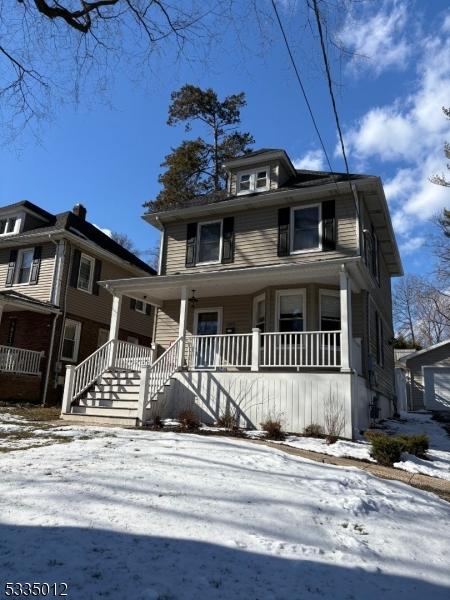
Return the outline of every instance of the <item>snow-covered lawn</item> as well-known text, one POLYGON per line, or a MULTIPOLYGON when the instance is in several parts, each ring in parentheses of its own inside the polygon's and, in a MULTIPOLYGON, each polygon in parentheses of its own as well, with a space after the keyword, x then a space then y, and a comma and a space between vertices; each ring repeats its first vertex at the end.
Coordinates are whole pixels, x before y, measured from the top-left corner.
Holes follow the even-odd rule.
MULTIPOLYGON (((422 413, 407 413, 401 421, 389 420, 385 422, 386 433, 398 434, 415 435, 424 433, 429 436, 430 448, 427 454, 430 460, 424 460, 409 454, 403 454, 401 462, 395 463, 394 467, 413 473, 420 473, 444 479, 450 480, 450 438, 442 426, 431 418, 430 414, 422 413)), ((289 436, 282 444, 301 449, 339 457, 347 457, 374 462, 370 455, 370 444, 364 439, 354 442, 341 440, 329 446, 324 439, 295 436, 289 436)))
POLYGON ((71 600, 110 599, 156 600, 181 599, 310 600, 322 597, 333 599, 448 599, 450 594, 450 571, 447 564, 450 553, 450 505, 435 496, 396 482, 380 480, 360 470, 316 463, 247 441, 177 433, 65 426, 53 430, 73 441, 0 454, 0 569, 2 587, 6 581, 67 582, 71 600))

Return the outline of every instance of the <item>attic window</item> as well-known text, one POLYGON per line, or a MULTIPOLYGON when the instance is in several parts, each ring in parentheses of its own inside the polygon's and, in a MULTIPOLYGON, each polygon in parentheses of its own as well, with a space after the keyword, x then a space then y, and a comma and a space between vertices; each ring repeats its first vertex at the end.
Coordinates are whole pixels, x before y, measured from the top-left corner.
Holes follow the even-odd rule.
POLYGON ((237 194, 244 194, 259 191, 257 192, 269 190, 269 168, 265 167, 254 171, 237 173, 237 194))
POLYGON ((15 233, 16 229, 17 218, 15 216, 13 217, 1 218, 0 221, 0 235, 12 234, 15 233))

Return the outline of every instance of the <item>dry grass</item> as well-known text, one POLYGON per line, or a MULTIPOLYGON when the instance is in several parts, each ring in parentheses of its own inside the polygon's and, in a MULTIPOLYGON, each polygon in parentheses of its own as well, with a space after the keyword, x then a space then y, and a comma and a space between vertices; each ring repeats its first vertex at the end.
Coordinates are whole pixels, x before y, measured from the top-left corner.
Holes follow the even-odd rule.
POLYGON ((5 407, 5 411, 16 416, 21 417, 30 421, 40 422, 55 421, 59 419, 61 411, 60 407, 47 407, 28 405, 24 406, 20 405, 18 406, 11 406, 5 407))

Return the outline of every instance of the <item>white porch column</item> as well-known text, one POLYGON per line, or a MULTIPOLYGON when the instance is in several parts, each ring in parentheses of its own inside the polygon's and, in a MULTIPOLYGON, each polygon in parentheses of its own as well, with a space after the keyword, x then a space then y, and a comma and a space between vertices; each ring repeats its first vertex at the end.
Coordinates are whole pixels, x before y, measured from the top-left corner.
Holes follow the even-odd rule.
POLYGON ((252 355, 251 372, 255 372, 259 371, 260 354, 261 342, 261 333, 259 328, 252 328, 252 355))
POLYGON ((352 349, 352 323, 351 300, 351 283, 348 274, 343 266, 340 273, 340 308, 341 330, 341 371, 350 371, 352 367, 351 353, 352 349))
POLYGON ((118 335, 119 334, 120 322, 121 309, 122 301, 122 295, 114 294, 112 304, 111 318, 110 322, 109 341, 114 342, 111 346, 109 364, 112 368, 114 365, 116 355, 118 335))
POLYGON ((183 367, 184 363, 185 349, 185 343, 187 322, 188 304, 188 298, 187 287, 184 285, 181 289, 180 312, 179 321, 179 331, 178 336, 182 338, 179 346, 178 361, 178 366, 179 368, 183 367))

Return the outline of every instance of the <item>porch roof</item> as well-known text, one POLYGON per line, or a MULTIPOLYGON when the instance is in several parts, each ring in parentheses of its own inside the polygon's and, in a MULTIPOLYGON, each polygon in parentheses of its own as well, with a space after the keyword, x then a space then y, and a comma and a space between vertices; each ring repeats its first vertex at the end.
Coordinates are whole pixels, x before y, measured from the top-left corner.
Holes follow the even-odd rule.
POLYGON ((180 299, 181 293, 181 288, 186 287, 189 291, 194 289, 197 298, 208 297, 242 295, 255 293, 264 288, 272 286, 281 286, 310 283, 319 283, 333 285, 339 285, 339 275, 341 268, 345 268, 350 275, 354 290, 357 291, 366 285, 363 273, 360 267, 361 261, 360 257, 354 257, 343 260, 339 259, 305 263, 298 262, 294 263, 237 269, 226 269, 213 271, 193 272, 162 276, 135 278, 101 281, 100 284, 114 294, 123 294, 160 307, 164 300, 180 299))
POLYGON ((12 311, 30 311, 48 314, 53 313, 59 313, 60 311, 58 307, 48 302, 41 301, 16 291, 10 290, 12 291, 0 291, 0 304, 5 312, 12 311))

